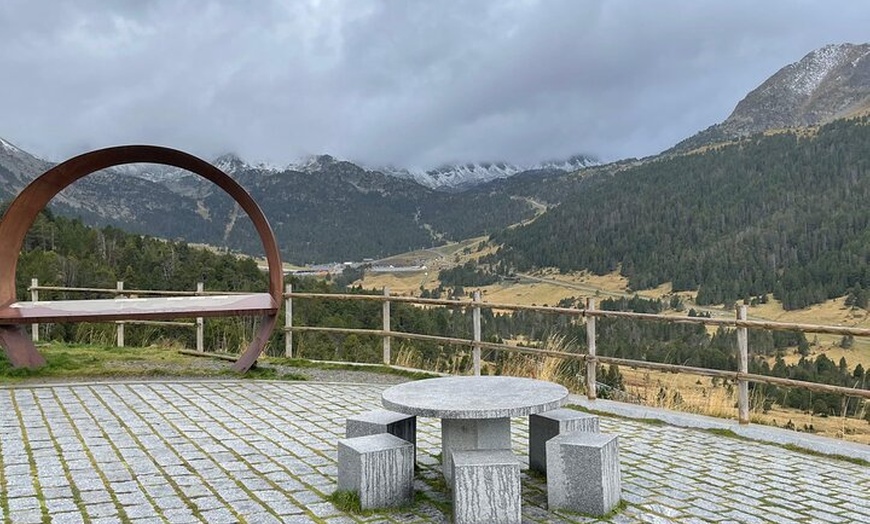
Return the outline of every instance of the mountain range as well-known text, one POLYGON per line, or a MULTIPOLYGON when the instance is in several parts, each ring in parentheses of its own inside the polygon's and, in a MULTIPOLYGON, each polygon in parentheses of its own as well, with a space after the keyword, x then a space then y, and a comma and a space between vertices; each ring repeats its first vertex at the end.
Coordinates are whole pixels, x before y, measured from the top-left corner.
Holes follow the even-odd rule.
MULTIPOLYGON (((213 160, 214 165, 227 172, 250 191, 271 221, 287 261, 304 263, 373 258, 485 234, 533 217, 542 205, 506 190, 489 188, 505 177, 525 174, 564 175, 578 166, 594 165, 594 159, 578 155, 562 162, 549 162, 528 170, 504 163, 463 165, 453 168, 444 167, 431 173, 369 169, 323 154, 285 168, 248 163, 235 155, 227 154, 213 160)), ((224 193, 196 175, 172 167, 149 164, 131 164, 92 175, 64 190, 52 204, 58 213, 81 217, 87 223, 116 226, 135 232, 214 245, 255 254, 261 249, 246 217, 224 193)), ((3 140, 0 150, 0 200, 9 200, 29 182, 52 165, 3 140)))

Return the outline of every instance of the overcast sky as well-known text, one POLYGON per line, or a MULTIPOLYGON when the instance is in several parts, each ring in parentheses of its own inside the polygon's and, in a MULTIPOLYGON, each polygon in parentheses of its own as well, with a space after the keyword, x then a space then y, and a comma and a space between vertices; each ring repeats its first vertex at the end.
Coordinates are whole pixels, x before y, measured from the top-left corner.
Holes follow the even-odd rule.
POLYGON ((828 43, 870 42, 870 4, 863 0, 721 0, 717 1, 519 0, 469 1, 283 0, 1 0, 0 11, 0 136, 38 155, 57 161, 93 148, 124 143, 155 143, 180 148, 209 159, 233 151, 252 163, 264 161, 282 165, 310 154, 326 153, 374 166, 435 167, 444 163, 503 160, 525 165, 584 152, 608 160, 656 153, 726 117, 740 99, 779 68, 828 43))

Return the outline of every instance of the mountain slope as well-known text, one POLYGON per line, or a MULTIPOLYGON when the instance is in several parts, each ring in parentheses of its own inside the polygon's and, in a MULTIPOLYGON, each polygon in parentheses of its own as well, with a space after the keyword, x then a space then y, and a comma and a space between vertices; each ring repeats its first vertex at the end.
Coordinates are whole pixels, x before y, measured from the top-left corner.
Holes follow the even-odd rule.
POLYGON ((518 269, 554 266, 564 271, 588 269, 600 274, 620 269, 634 289, 644 289, 670 281, 676 290, 698 290, 698 303, 710 304, 773 292, 789 310, 846 294, 853 286, 870 287, 870 131, 867 118, 852 121, 839 121, 822 127, 815 136, 801 137, 796 133, 761 136, 702 153, 658 159, 611 175, 599 175, 585 180, 585 188, 528 225, 501 232, 492 238, 503 245, 497 259, 518 269))
POLYGON ((769 130, 817 125, 867 110, 870 106, 870 44, 834 44, 813 51, 797 62, 785 66, 742 99, 727 119, 678 144, 675 150, 686 150, 712 143, 725 141, 769 130))

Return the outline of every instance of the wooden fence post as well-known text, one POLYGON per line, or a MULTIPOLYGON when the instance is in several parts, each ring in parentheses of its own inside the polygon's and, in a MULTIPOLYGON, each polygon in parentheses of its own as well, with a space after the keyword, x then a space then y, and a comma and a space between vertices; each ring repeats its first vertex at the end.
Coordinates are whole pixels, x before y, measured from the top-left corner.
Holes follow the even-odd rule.
POLYGON ((586 302, 586 323, 588 352, 586 362, 586 375, 587 396, 589 400, 593 400, 597 399, 596 379, 596 317, 588 314, 596 309, 595 298, 589 297, 586 302))
MULTIPOLYGON (((747 328, 737 326, 737 332, 738 354, 738 420, 740 424, 749 424, 749 406, 748 381, 743 376, 748 373, 748 332, 747 328)), ((737 311, 737 320, 747 320, 747 305, 739 305, 737 311)))
MULTIPOLYGON (((383 363, 388 366, 391 364, 391 338, 389 334, 390 330, 390 302, 386 299, 383 303, 383 329, 384 333, 383 342, 383 363)), ((385 297, 389 297, 389 288, 385 287, 383 291, 385 297)))
MULTIPOLYGON (((125 322, 121 321, 117 323, 117 347, 125 347, 125 322)), ((116 281, 116 290, 120 292, 124 287, 123 281, 116 281)), ((116 298, 122 294, 120 293, 116 293, 116 298)))
POLYGON ((480 376, 481 368, 481 348, 479 343, 481 340, 481 310, 479 305, 480 299, 480 290, 473 292, 473 301, 475 304, 472 311, 473 313, 473 339, 475 343, 473 346, 473 374, 476 376, 480 376))
MULTIPOLYGON (((284 299, 284 356, 288 358, 293 358, 293 330, 291 329, 293 326, 293 300, 290 296, 284 299)), ((293 292, 293 284, 288 284, 284 286, 284 290, 288 295, 293 292)))
MULTIPOLYGON (((204 321, 203 317, 196 317, 196 349, 199 353, 204 351, 204 321)), ((198 282, 196 291, 198 296, 204 294, 204 286, 203 282, 198 282)))
MULTIPOLYGON (((38 280, 37 278, 31 278, 31 300, 36 303, 39 299, 38 280)), ((32 327, 32 342, 39 342, 39 323, 33 323, 31 327, 32 327)))

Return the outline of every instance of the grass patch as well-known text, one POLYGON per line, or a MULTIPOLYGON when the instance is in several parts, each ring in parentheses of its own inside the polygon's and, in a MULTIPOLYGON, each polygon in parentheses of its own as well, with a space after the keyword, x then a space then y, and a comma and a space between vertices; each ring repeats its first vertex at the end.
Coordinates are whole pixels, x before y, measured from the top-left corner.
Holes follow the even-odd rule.
POLYGON ((257 379, 305 380, 304 375, 284 373, 265 367, 253 369, 247 374, 235 373, 231 368, 231 363, 220 360, 181 354, 176 348, 161 346, 137 347, 123 347, 54 343, 39 346, 39 350, 46 360, 46 365, 37 369, 13 368, 5 354, 0 351, 0 380, 7 382, 22 382, 30 380, 139 378, 174 377, 213 377, 230 376, 257 379))
POLYGON ((453 510, 451 502, 435 498, 423 492, 415 492, 416 504, 427 504, 433 507, 449 518, 452 514, 453 510))
POLYGON ((727 438, 730 438, 745 441, 752 441, 752 439, 742 436, 730 429, 724 428, 697 428, 707 433, 727 438))
POLYGON ((307 381, 310 378, 303 374, 290 372, 285 372, 272 367, 266 367, 255 365, 250 368, 246 373, 240 373, 230 369, 223 372, 222 374, 246 379, 269 380, 307 381))
POLYGON ((370 510, 362 511, 360 499, 358 493, 350 491, 337 490, 327 497, 328 501, 335 505, 337 509, 346 513, 361 514, 369 515, 374 513, 370 510))
POLYGON ((807 449, 793 444, 781 444, 777 446, 790 451, 797 452, 807 455, 831 459, 839 460, 866 467, 870 467, 870 461, 855 457, 851 457, 837 454, 829 454, 807 449))
POLYGON ((567 510, 557 510, 558 513, 563 513, 567 515, 575 515, 593 519, 599 519, 599 521, 608 521, 627 508, 628 504, 624 499, 620 499, 616 506, 611 510, 603 515, 596 515, 567 510))
POLYGON ((343 512, 356 515, 366 516, 399 512, 407 510, 414 506, 420 500, 420 496, 416 497, 413 503, 400 506, 374 509, 362 509, 359 494, 355 492, 342 490, 337 490, 325 498, 334 505, 338 509, 343 512))

